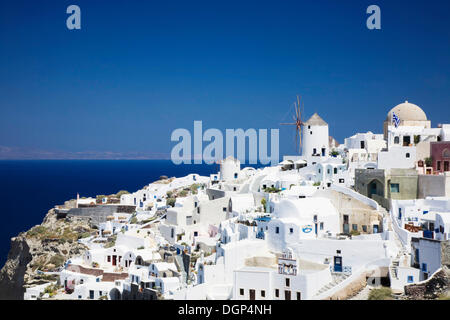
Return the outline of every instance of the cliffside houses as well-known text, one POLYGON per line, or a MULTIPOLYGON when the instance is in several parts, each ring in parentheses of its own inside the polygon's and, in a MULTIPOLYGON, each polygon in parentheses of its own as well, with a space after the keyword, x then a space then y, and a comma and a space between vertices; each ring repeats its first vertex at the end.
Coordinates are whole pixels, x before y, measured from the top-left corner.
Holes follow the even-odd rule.
MULTIPOLYGON (((443 124, 433 129, 422 108, 407 102, 390 109, 383 124, 383 133, 356 133, 339 145, 335 139, 330 137, 328 124, 316 112, 304 125, 302 155, 286 156, 278 165, 264 168, 241 167, 240 161, 231 157, 220 160, 220 171, 205 178, 194 173, 182 178, 161 179, 133 193, 120 195, 120 204, 105 204, 103 209, 91 208, 90 215, 102 212, 103 216, 97 220, 98 235, 79 240, 90 248, 81 256, 71 258, 60 272, 59 285, 63 286, 66 293, 61 296, 76 299, 273 299, 292 300, 315 299, 343 299, 367 285, 379 285, 387 279, 395 293, 403 294, 405 286, 430 278, 442 265, 449 264, 450 204, 450 125, 443 124), (113 209, 115 205, 134 210, 113 209)), ((31 287, 24 297, 32 299, 42 292, 31 287)), ((88 198, 79 204, 91 205, 88 198)), ((80 214, 85 214, 82 208, 76 208, 80 214)))

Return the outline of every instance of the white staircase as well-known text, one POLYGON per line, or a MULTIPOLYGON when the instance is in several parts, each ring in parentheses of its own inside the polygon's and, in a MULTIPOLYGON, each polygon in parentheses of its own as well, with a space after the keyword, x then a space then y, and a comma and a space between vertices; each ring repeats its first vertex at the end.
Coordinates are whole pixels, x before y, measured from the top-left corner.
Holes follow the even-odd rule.
POLYGON ((332 278, 333 280, 329 283, 321 288, 316 294, 316 296, 320 295, 325 292, 331 289, 349 277, 352 274, 336 273, 332 273, 332 278))

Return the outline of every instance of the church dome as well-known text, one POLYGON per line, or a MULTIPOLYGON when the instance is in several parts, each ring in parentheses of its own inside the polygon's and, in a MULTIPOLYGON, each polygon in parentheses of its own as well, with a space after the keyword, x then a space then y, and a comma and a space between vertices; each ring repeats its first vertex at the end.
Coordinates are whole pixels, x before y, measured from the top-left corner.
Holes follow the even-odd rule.
POLYGON ((391 109, 387 115, 386 121, 391 122, 392 122, 392 114, 395 113, 400 120, 401 121, 426 121, 428 120, 424 111, 418 106, 407 101, 405 101, 405 103, 400 104, 391 109))

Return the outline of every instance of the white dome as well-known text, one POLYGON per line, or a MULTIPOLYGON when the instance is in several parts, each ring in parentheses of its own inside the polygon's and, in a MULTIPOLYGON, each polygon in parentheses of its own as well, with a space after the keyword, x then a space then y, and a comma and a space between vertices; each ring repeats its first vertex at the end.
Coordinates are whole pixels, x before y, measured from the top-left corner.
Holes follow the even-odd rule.
POLYGON ((297 205, 297 201, 293 201, 288 199, 283 199, 276 205, 276 209, 275 211, 278 219, 298 219, 300 218, 300 214, 299 209, 297 205))
POLYGON ((400 104, 391 109, 387 115, 386 121, 391 122, 392 122, 392 115, 395 111, 395 114, 399 117, 400 121, 426 121, 428 120, 426 115, 424 111, 418 106, 407 101, 405 101, 405 103, 400 104))

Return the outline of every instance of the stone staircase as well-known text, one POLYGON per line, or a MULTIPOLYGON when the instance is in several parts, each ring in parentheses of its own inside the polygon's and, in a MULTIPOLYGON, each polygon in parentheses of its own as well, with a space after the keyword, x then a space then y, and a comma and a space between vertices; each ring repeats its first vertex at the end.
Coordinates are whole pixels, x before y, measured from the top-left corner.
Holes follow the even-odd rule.
POLYGON ((329 283, 321 288, 316 294, 316 296, 320 295, 325 292, 331 289, 337 285, 342 282, 350 276, 352 275, 350 274, 344 274, 332 273, 332 278, 333 280, 329 283))
POLYGON ((387 210, 381 207, 380 208, 380 212, 383 212, 383 215, 386 219, 387 223, 387 227, 389 231, 393 231, 394 237, 394 241, 396 245, 399 249, 398 253, 396 257, 392 259, 389 269, 390 278, 391 277, 395 277, 393 278, 398 279, 398 268, 402 259, 403 258, 409 259, 409 255, 410 255, 399 238, 397 234, 398 233, 394 231, 392 224, 392 219, 390 213, 386 211, 387 210))

